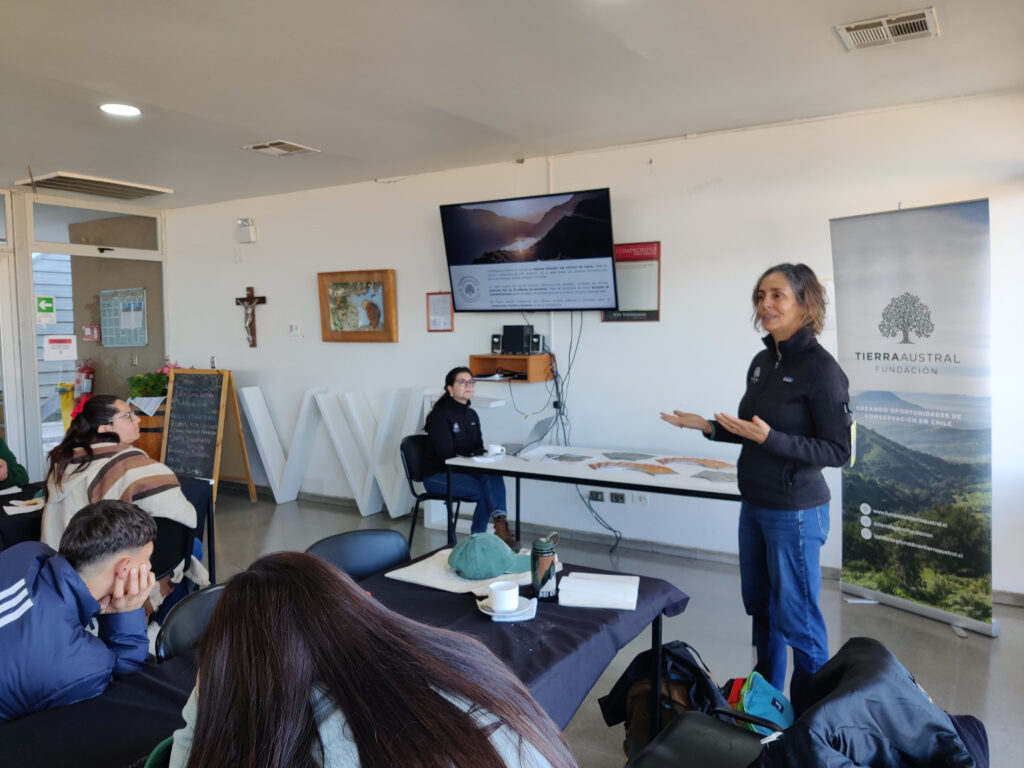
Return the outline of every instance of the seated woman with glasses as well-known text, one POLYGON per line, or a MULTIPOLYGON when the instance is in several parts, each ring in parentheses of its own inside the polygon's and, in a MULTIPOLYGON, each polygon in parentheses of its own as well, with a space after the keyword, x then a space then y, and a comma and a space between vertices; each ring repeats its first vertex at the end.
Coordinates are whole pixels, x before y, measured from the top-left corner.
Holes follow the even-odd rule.
MULTIPOLYGON (((116 499, 134 504, 155 517, 168 518, 194 529, 197 521, 195 509, 182 493, 178 479, 168 467, 132 445, 140 437, 139 418, 125 401, 113 395, 98 395, 89 399, 74 418, 61 443, 49 452, 49 469, 46 480, 46 502, 43 510, 41 540, 56 549, 69 520, 83 507, 104 499, 116 499)), ((196 559, 179 564, 168 580, 161 580, 161 593, 167 594, 170 583, 180 583, 183 573, 198 584, 208 584, 206 570, 196 559)))
MULTIPOLYGON (((467 367, 455 367, 445 377, 445 392, 436 403, 426 418, 425 429, 430 439, 430 450, 425 458, 425 473, 424 486, 429 492, 444 494, 447 490, 446 460, 458 456, 471 456, 485 454, 478 415, 470 406, 470 398, 474 390, 473 375, 467 367)), ((488 521, 493 521, 495 534, 514 550, 519 547, 508 527, 506 515, 506 492, 503 478, 498 475, 460 471, 452 473, 452 497, 474 501, 476 505, 471 526, 471 533, 486 533, 488 521)))
POLYGON ((197 687, 183 709, 185 726, 174 734, 169 767, 249 768, 373 766, 411 768, 571 768, 577 765, 556 726, 509 669, 477 640, 467 635, 422 624, 386 609, 337 567, 314 555, 280 551, 263 557, 226 583, 199 645, 197 687))

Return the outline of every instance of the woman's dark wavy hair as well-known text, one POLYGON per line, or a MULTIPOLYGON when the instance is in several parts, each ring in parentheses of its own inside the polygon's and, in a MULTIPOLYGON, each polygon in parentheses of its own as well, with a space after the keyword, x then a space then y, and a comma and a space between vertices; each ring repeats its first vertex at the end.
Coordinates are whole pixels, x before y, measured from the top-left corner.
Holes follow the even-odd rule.
MULTIPOLYGON (((116 403, 123 399, 112 395, 96 395, 85 402, 81 410, 72 421, 62 441, 48 453, 50 465, 48 477, 53 476, 57 488, 61 486, 68 465, 72 458, 76 448, 83 448, 91 461, 93 455, 92 444, 106 442, 118 442, 118 435, 114 433, 99 433, 99 426, 110 425, 117 412, 116 403)), ((87 466, 88 461, 75 468, 74 472, 82 471, 87 466)))
POLYGON ((443 394, 435 403, 425 420, 425 424, 428 423, 431 417, 438 408, 448 401, 453 399, 447 388, 454 385, 456 377, 461 373, 468 373, 472 376, 472 371, 467 367, 459 366, 452 369, 446 374, 445 381, 445 389, 443 394))
POLYGON ((783 263, 772 267, 763 272, 756 282, 752 293, 753 313, 753 322, 756 330, 764 331, 757 313, 758 293, 761 283, 768 275, 778 272, 786 278, 804 312, 804 327, 810 327, 815 335, 819 335, 824 327, 827 302, 825 291, 812 269, 804 264, 783 263))
POLYGON ((281 552, 262 557, 227 583, 200 644, 197 720, 188 768, 314 767, 323 750, 310 699, 314 685, 326 692, 343 714, 364 768, 472 768, 505 764, 487 737, 497 726, 480 728, 473 717, 480 708, 494 715, 524 741, 535 746, 556 768, 576 766, 558 729, 515 676, 479 642, 467 636, 417 623, 382 606, 335 566, 312 554, 281 552), (441 692, 473 704, 467 712, 449 701, 441 692))

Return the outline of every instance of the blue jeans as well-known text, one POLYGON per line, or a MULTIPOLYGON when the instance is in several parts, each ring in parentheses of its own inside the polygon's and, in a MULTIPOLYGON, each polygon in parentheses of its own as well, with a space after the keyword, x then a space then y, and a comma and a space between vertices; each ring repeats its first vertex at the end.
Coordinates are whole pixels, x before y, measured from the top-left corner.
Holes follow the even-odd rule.
MULTIPOLYGON (((471 526, 471 533, 485 533, 489 522, 493 517, 506 515, 506 495, 503 477, 495 474, 475 474, 459 472, 452 472, 452 498, 474 501, 476 505, 471 526)), ((432 493, 446 494, 447 488, 445 471, 424 478, 423 483, 426 490, 432 493)))
POLYGON ((801 699, 805 686, 813 675, 829 658, 827 632, 819 604, 821 581, 820 550, 827 537, 830 521, 828 504, 804 510, 774 510, 742 502, 739 523, 739 552, 742 596, 746 613, 752 617, 753 638, 758 660, 755 668, 777 689, 785 691, 787 645, 793 648, 794 666, 789 696, 795 705, 801 699))

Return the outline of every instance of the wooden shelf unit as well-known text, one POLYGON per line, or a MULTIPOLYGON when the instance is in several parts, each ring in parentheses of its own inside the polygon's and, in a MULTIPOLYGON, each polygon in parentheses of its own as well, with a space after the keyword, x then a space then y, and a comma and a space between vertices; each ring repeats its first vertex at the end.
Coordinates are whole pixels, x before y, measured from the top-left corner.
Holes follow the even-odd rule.
POLYGON ((516 355, 484 354, 482 355, 470 355, 469 362, 469 367, 474 377, 483 377, 490 376, 496 373, 507 375, 512 381, 528 383, 549 381, 554 379, 552 354, 516 355))

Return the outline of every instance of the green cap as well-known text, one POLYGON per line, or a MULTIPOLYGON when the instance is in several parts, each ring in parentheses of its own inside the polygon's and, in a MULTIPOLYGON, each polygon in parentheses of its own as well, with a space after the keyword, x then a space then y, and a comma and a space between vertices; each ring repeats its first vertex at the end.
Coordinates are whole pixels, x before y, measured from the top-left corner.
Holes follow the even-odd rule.
POLYGON ((530 555, 515 555, 507 544, 493 534, 482 533, 471 535, 457 544, 449 555, 448 564, 460 576, 473 580, 493 578, 508 573, 519 573, 530 570, 530 555))

